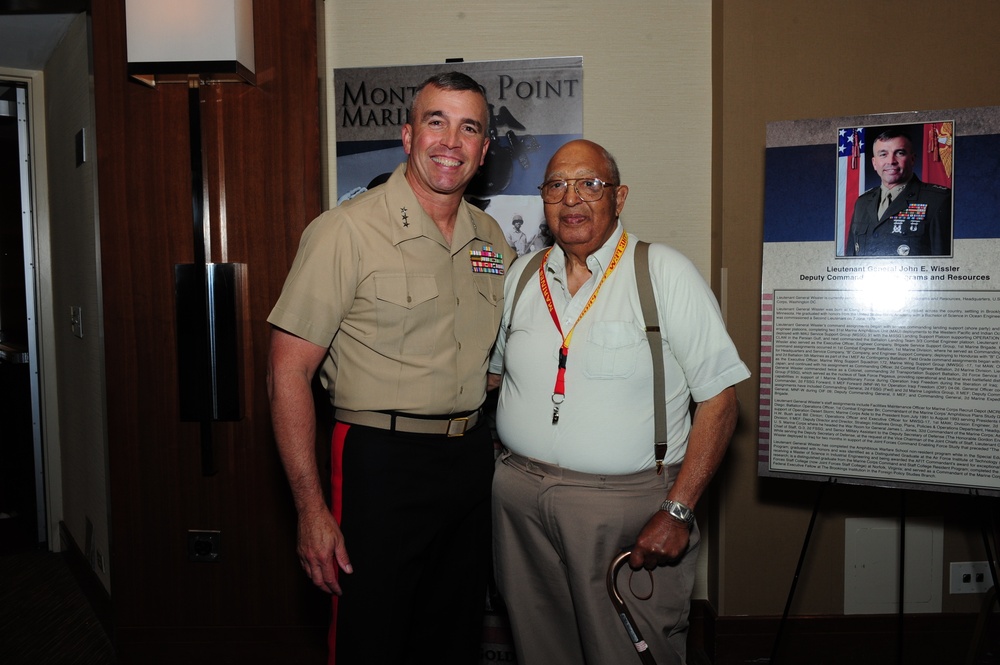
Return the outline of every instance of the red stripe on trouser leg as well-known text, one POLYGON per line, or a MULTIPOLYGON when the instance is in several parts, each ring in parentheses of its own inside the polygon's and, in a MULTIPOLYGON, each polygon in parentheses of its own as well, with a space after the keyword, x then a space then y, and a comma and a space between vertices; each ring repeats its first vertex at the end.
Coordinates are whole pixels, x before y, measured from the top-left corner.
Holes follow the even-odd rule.
MULTIPOLYGON (((331 506, 334 519, 340 524, 342 516, 342 500, 343 482, 342 461, 344 444, 350 425, 339 422, 335 424, 331 444, 331 506)), ((328 665, 335 665, 336 655, 336 635, 338 598, 335 594, 332 598, 332 614, 328 637, 328 665)))

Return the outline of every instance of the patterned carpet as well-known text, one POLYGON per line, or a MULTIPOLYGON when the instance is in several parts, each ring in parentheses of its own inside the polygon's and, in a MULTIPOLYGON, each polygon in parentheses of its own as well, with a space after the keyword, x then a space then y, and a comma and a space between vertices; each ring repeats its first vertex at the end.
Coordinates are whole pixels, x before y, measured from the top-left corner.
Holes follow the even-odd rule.
POLYGON ((0 555, 0 663, 10 665, 115 664, 113 645, 73 576, 64 555, 41 550, 29 550, 0 555))

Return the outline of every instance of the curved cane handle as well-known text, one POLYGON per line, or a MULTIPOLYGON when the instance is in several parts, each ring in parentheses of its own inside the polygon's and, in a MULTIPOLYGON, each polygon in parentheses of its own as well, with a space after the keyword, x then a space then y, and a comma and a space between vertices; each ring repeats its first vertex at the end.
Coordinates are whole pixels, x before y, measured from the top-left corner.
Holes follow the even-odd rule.
POLYGON ((624 566, 631 554, 631 550, 624 550, 612 560, 607 573, 606 582, 608 593, 615 610, 623 624, 636 650, 641 661, 645 665, 656 665, 655 660, 649 650, 647 644, 641 635, 617 587, 617 579, 619 570, 624 566))

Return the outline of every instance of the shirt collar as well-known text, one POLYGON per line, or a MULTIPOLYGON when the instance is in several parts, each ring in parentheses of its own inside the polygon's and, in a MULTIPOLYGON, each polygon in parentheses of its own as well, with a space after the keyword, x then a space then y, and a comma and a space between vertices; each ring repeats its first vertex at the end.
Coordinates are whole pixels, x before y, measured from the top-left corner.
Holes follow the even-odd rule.
MULTIPOLYGON (((423 209, 406 179, 406 162, 397 166, 386 183, 386 203, 390 220, 393 245, 419 237, 426 237, 448 248, 446 241, 434 222, 423 209)), ((483 241, 487 240, 479 231, 478 225, 473 215, 472 205, 464 200, 459 204, 452 244, 456 252, 476 239, 483 241)))
POLYGON ((910 182, 910 179, 907 182, 888 188, 884 185, 880 185, 881 193, 882 191, 880 200, 885 198, 885 194, 891 194, 893 202, 895 201, 907 186, 910 182))
MULTIPOLYGON (((602 274, 611 261, 624 230, 619 218, 616 222, 616 227, 613 233, 599 249, 587 257, 587 266, 592 274, 602 274)), ((565 253, 558 244, 554 244, 545 265, 549 271, 561 274, 565 274, 565 253)))

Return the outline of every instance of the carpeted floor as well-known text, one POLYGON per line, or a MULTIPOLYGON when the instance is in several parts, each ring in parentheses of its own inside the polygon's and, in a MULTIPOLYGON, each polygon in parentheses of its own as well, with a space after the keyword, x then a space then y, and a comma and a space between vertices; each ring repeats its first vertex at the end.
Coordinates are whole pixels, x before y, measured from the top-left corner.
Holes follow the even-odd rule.
POLYGON ((42 550, 27 550, 0 554, 0 663, 12 665, 113 664, 115 659, 112 643, 80 588, 63 555, 42 550))

